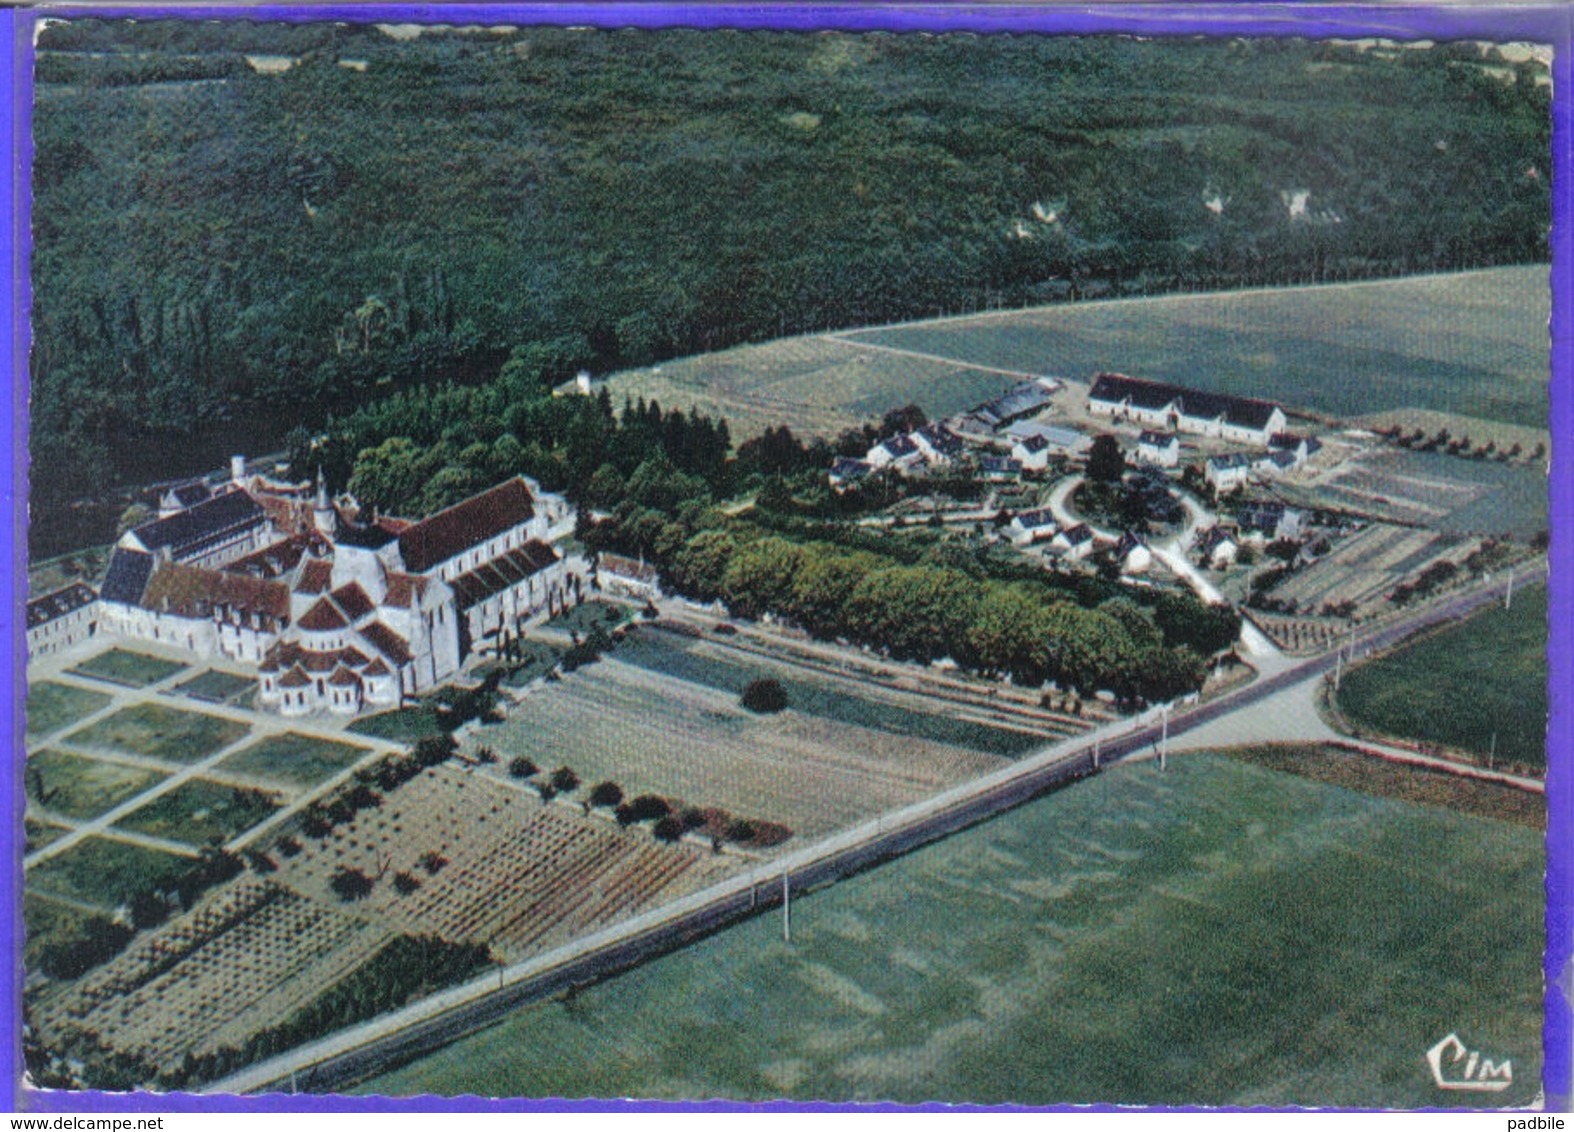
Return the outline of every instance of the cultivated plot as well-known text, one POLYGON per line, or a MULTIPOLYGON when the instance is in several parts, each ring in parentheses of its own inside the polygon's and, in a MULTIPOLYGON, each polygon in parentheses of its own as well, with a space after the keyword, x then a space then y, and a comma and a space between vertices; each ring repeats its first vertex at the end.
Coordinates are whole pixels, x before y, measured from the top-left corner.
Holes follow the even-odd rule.
POLYGON ((176 685, 173 690, 184 696, 203 702, 220 703, 235 703, 257 688, 257 679, 215 669, 209 669, 176 685))
POLYGON ((159 704, 144 703, 125 708, 102 720, 62 737, 62 742, 78 747, 104 749, 176 763, 194 763, 243 738, 250 729, 243 723, 202 713, 172 708, 159 704))
POLYGON ((804 713, 791 707, 775 715, 757 716, 741 708, 736 694, 622 661, 616 652, 530 698, 487 738, 506 762, 521 754, 541 765, 568 765, 586 782, 615 781, 628 796, 649 792, 679 799, 691 806, 716 806, 736 815, 784 824, 800 839, 819 837, 1006 764, 1005 758, 958 746, 804 713))
POLYGON ((1353 724, 1379 733, 1461 749, 1482 760, 1492 755, 1499 764, 1516 764, 1537 772, 1545 769, 1547 708, 1547 598, 1545 588, 1532 587, 1515 594, 1510 608, 1492 605, 1465 622, 1345 672, 1336 702, 1353 724))
POLYGON ((150 768, 132 766, 45 748, 28 757, 24 774, 24 784, 29 804, 49 813, 80 821, 97 817, 168 777, 166 773, 150 768))
POLYGON ((63 728, 108 705, 113 698, 107 694, 52 681, 41 681, 29 684, 26 702, 26 735, 28 739, 48 735, 63 728))
POLYGON ((308 736, 293 731, 270 736, 227 757, 216 766, 219 771, 299 786, 310 786, 329 778, 365 757, 369 752, 366 747, 308 736))
POLYGON ((69 671, 76 673, 131 687, 144 687, 161 681, 185 669, 185 664, 140 652, 114 647, 80 663, 69 671))
POLYGON ((225 843, 262 821, 281 806, 277 796, 263 790, 225 785, 195 777, 180 784, 119 820, 117 827, 193 846, 225 843))
POLYGON ((27 870, 26 885, 40 892, 86 903, 107 911, 126 903, 137 893, 154 887, 190 867, 188 858, 94 834, 27 870))
POLYGON ((1115 769, 795 902, 790 945, 774 911, 562 1000, 526 1008, 490 1029, 358 1086, 358 1093, 836 1100, 1416 1106, 1530 1103, 1540 1083, 1541 836, 1533 829, 1368 795, 1208 755, 1174 759, 1163 776, 1150 765, 1115 769), (1502 1094, 1444 1094, 1434 1087, 1422 1054, 1453 1028, 1514 1065, 1514 1086, 1502 1094))

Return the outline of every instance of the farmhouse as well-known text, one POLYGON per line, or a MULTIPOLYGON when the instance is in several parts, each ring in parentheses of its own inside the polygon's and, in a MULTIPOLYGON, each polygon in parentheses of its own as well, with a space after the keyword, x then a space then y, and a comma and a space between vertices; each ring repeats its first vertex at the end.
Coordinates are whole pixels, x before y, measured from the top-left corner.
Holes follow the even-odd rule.
POLYGON ((994 456, 984 456, 979 459, 979 467, 980 477, 987 483, 1013 482, 1019 479, 1024 471, 1022 462, 1016 459, 994 456))
POLYGON ((89 587, 81 583, 74 583, 27 602, 26 615, 28 656, 30 660, 64 650, 94 636, 97 630, 97 594, 89 587))
POLYGON ((1237 514, 1237 523, 1242 537, 1271 541, 1281 539, 1299 539, 1304 534, 1305 512, 1276 501, 1251 502, 1241 507, 1237 514))
POLYGON ((963 441, 942 424, 931 423, 911 433, 910 438, 922 453, 926 461, 932 465, 945 465, 954 461, 963 451, 963 441))
POLYGON ((840 492, 868 477, 874 469, 868 462, 847 457, 836 457, 828 474, 828 481, 832 488, 840 492))
POLYGON ((1287 419, 1281 406, 1272 402, 1193 390, 1169 384, 1113 374, 1098 374, 1090 391, 1088 406, 1091 413, 1135 422, 1153 430, 1176 430, 1266 448, 1271 437, 1285 429, 1287 419))
POLYGON ((1250 457, 1243 453, 1229 453, 1211 457, 1206 462, 1204 475, 1207 482, 1218 492, 1225 492, 1245 484, 1252 470, 1253 463, 1250 457))
POLYGON ((1070 560, 1079 560, 1092 553, 1096 545, 1095 537, 1091 529, 1085 524, 1080 523, 1055 535, 1051 542, 1051 552, 1060 557, 1070 560))
POLYGON ((169 644, 203 657, 219 656, 258 666, 258 705, 294 716, 323 710, 348 715, 373 706, 394 706, 455 676, 464 660, 510 628, 567 604, 579 591, 579 582, 547 540, 562 536, 573 515, 566 502, 518 476, 418 522, 389 518, 362 524, 352 500, 331 501, 320 478, 314 498, 308 486, 276 484, 260 476, 240 478, 243 464, 237 459, 233 478, 208 499, 126 533, 115 549, 100 592, 100 622, 108 634, 169 644))
POLYGON ((1179 437, 1173 433, 1166 433, 1144 430, 1139 437, 1137 456, 1139 462, 1163 468, 1173 468, 1178 466, 1180 457, 1180 448, 1179 437))
POLYGON ((596 583, 606 592, 648 600, 660 596, 659 577, 658 571, 647 563, 612 554, 599 555, 595 576, 596 583))
POLYGON ((1128 530, 1123 533, 1115 549, 1115 557, 1123 573, 1136 574, 1145 572, 1152 565, 1152 554, 1145 539, 1139 534, 1128 530))
POLYGON ((1268 459, 1273 461, 1275 471, 1286 471, 1300 468, 1313 456, 1322 450, 1322 444, 1317 438, 1288 433, 1277 433, 1270 437, 1268 459))
POLYGON ((1077 430, 1063 426, 1051 425, 1034 422, 1019 422, 1004 429, 1005 435, 1016 443, 1037 437, 1046 441, 1050 455, 1079 455, 1091 447, 1092 440, 1077 430))

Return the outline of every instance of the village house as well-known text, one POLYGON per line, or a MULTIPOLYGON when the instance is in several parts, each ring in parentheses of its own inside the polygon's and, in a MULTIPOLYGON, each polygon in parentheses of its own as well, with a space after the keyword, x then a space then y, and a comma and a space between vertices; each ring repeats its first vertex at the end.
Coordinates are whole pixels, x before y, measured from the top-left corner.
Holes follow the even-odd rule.
POLYGON ((1024 469, 1021 461, 1011 458, 992 456, 984 456, 979 459, 979 477, 988 483, 998 483, 1013 482, 1020 479, 1024 469))
POLYGON ((1028 421, 1021 421, 1004 429, 1004 435, 1015 443, 1025 441, 1036 437, 1046 441, 1049 456, 1077 456, 1086 452, 1092 445, 1092 439, 1074 428, 1028 421))
POLYGON ((1025 546, 1054 537, 1059 528, 1051 512, 1046 507, 1017 513, 1006 528, 1008 536, 1015 545, 1025 546))
POLYGON ((595 583, 605 592, 648 601, 660 596, 659 573, 654 567, 644 562, 613 554, 603 553, 598 557, 594 578, 595 583))
POLYGON ((847 457, 836 457, 828 474, 828 481, 831 487, 839 493, 867 478, 874 471, 870 464, 865 461, 847 457))
POLYGON ((1239 552, 1239 543, 1226 529, 1220 526, 1207 528, 1198 539, 1197 546, 1200 561, 1206 566, 1215 570, 1223 570, 1234 564, 1239 552))
POLYGON ((1206 481, 1218 493, 1223 493, 1245 485, 1252 471, 1253 463, 1251 457, 1244 453, 1228 453, 1211 457, 1206 461, 1204 473, 1206 481))
POLYGON ((1096 547, 1096 541, 1093 531, 1085 524, 1079 524, 1056 533, 1050 544, 1050 553, 1059 558, 1074 561, 1083 559, 1093 552, 1096 547))
POLYGON ((1276 541, 1282 539, 1296 540, 1303 537, 1306 517, 1304 510, 1288 506, 1281 502, 1271 500, 1244 504, 1237 512, 1236 521, 1242 537, 1256 541, 1276 541))
POLYGON ((1128 574, 1138 574, 1146 572, 1151 566, 1153 555, 1145 539, 1138 533, 1128 530, 1123 533, 1115 548, 1114 554, 1122 572, 1128 574))
POLYGON ((925 461, 934 466, 942 466, 949 465, 961 455, 964 449, 963 441, 942 424, 930 423, 908 435, 923 454, 925 461))
POLYGON ((903 434, 890 437, 870 449, 865 457, 865 462, 875 469, 892 468, 899 472, 911 472, 925 462, 924 453, 910 435, 903 434))
POLYGON ((1138 463, 1145 463, 1162 468, 1176 468, 1180 461, 1180 444, 1178 434, 1145 430, 1140 434, 1137 452, 1138 463))

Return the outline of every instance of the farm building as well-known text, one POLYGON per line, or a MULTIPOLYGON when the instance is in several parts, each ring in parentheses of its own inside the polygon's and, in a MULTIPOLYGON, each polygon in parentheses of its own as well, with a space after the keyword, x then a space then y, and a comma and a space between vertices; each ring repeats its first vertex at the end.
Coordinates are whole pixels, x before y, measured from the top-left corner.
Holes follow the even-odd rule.
POLYGON ((83 583, 74 583, 28 602, 26 609, 26 631, 29 660, 64 650, 91 638, 97 631, 98 595, 83 583))
POLYGON ((988 428, 997 430, 1011 423, 1036 414, 1050 404, 1054 392, 1062 387, 1062 383, 1055 378, 1039 378, 1021 383, 1002 395, 971 410, 970 415, 976 418, 988 428))
POLYGON ((1041 436, 1034 435, 1015 442, 1011 451, 1011 456, 1025 471, 1041 472, 1047 469, 1051 451, 1050 441, 1041 436))
POLYGON ((873 470, 868 462, 847 457, 836 457, 828 474, 828 482, 834 490, 841 491, 867 478, 873 470))
POLYGON ((865 456, 865 462, 875 469, 891 468, 903 472, 911 471, 924 463, 924 453, 910 435, 898 435, 889 438, 871 448, 865 456))
POLYGON ((1290 468, 1298 468, 1322 450, 1322 444, 1317 438, 1288 433, 1276 433, 1269 440, 1269 454, 1288 456, 1291 461, 1290 468))
POLYGON ((1273 434, 1284 431, 1287 420, 1282 407, 1273 402, 1187 389, 1179 386, 1113 374, 1097 374, 1089 395, 1088 409, 1091 413, 1134 422, 1153 430, 1181 431, 1265 448, 1273 434))
POLYGON ((1207 482, 1218 492, 1225 492, 1245 484, 1253 468, 1253 460, 1245 453, 1229 453, 1211 457, 1206 462, 1204 475, 1207 482))
POLYGON ((112 556, 100 593, 100 622, 107 634, 166 643, 203 657, 220 656, 258 666, 258 705, 291 715, 325 711, 349 715, 371 706, 392 706, 447 681, 485 638, 565 604, 578 585, 548 540, 562 537, 573 521, 567 503, 519 476, 417 522, 388 518, 362 525, 352 500, 331 501, 324 485, 282 485, 245 473, 238 457, 231 480, 210 498, 127 533, 112 556))
POLYGON ((1006 531, 1014 544, 1023 546, 1054 537, 1059 528, 1051 512, 1046 507, 1022 512, 1014 516, 1006 531))
POLYGON ((1252 464, 1253 470, 1259 474, 1270 476, 1277 476, 1286 474, 1295 469, 1297 463, 1293 453, 1284 451, 1272 451, 1256 457, 1252 464))
POLYGON ((647 600, 660 596, 659 576, 658 571, 647 563, 612 554, 601 554, 597 562, 595 581, 604 591, 647 600))
POLYGON ((1204 565, 1216 570, 1224 569, 1234 564, 1239 552, 1239 543, 1227 530, 1219 526, 1214 526, 1203 532, 1198 540, 1197 547, 1200 559, 1204 565))
POLYGON ((1173 468, 1179 466, 1180 454, 1179 437, 1173 433, 1166 433, 1144 430, 1139 437, 1137 456, 1139 462, 1165 468, 1173 468))

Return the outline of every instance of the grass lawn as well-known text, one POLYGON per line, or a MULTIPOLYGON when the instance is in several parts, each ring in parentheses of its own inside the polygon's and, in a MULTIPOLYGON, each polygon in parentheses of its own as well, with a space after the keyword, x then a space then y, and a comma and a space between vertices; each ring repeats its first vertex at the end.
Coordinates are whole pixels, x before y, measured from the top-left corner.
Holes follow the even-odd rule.
POLYGON ((240 789, 201 779, 194 779, 183 783, 117 822, 120 827, 192 845, 226 842, 264 819, 280 807, 276 797, 260 790, 240 789))
POLYGON ((160 704, 139 704, 124 709, 90 726, 64 737, 64 741, 83 747, 107 748, 179 763, 193 763, 244 737, 250 730, 245 724, 205 714, 171 708, 160 704))
POLYGON ((526 641, 521 644, 522 660, 509 662, 513 670, 503 678, 503 683, 514 688, 522 687, 551 670, 561 659, 561 650, 536 642, 526 641))
POLYGON ((29 739, 56 731, 107 705, 111 699, 109 695, 59 683, 45 681, 29 685, 26 702, 26 734, 29 739))
POLYGON ((1544 850, 1536 830, 1350 791, 1211 755, 1174 758, 1163 775, 1150 765, 1117 768, 793 902, 792 943, 784 941, 774 910, 562 999, 523 1007, 495 1026, 356 1087, 365 1094, 465 1093, 517 1096, 875 1100, 1049 1104, 1084 1102, 1372 1106, 1525 1105, 1540 1082, 1544 850), (1435 1089, 1422 1054, 1451 1029, 1476 1048, 1513 1061, 1514 1086, 1500 1094, 1447 1094, 1435 1089))
POLYGON ((208 702, 230 703, 257 686, 255 678, 243 677, 213 669, 209 669, 192 678, 177 685, 174 690, 187 697, 208 702))
POLYGON ((48 812, 79 820, 92 819, 168 777, 160 771, 132 767, 48 749, 29 756, 24 774, 25 788, 29 802, 48 812))
POLYGON ((186 668, 185 664, 121 648, 112 648, 75 666, 71 671, 131 687, 143 687, 160 681, 186 668))
POLYGON ((24 819, 24 831, 25 837, 24 852, 29 854, 48 845, 69 831, 64 827, 50 823, 29 816, 24 819))
POLYGON ((139 891, 163 883, 190 867, 189 859, 161 851, 97 836, 84 839, 63 852, 26 870, 26 887, 42 893, 82 901, 110 911, 139 891))
POLYGON ((223 770, 239 774, 255 775, 265 779, 301 785, 312 785, 353 764, 368 753, 368 748, 306 736, 291 732, 266 738, 225 759, 220 765, 223 770))
POLYGON ((1406 739, 1444 744, 1486 759, 1496 733, 1496 761, 1538 771, 1545 769, 1547 598, 1543 586, 1517 592, 1509 610, 1496 603, 1462 623, 1403 648, 1393 654, 1344 672, 1337 706, 1360 728, 1406 739))

